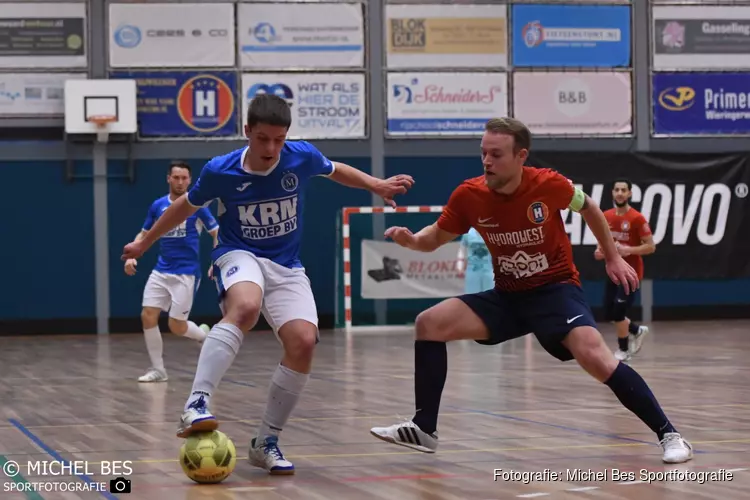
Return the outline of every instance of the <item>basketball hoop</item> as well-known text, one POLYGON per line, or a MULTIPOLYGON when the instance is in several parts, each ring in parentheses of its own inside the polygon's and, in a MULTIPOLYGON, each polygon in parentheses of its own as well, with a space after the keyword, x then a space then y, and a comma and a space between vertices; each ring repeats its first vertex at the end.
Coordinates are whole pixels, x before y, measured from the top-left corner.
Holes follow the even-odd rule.
POLYGON ((116 116, 110 115, 93 115, 88 118, 88 121, 95 123, 97 127, 97 140, 101 143, 107 143, 109 135, 109 124, 116 122, 117 120, 116 116))

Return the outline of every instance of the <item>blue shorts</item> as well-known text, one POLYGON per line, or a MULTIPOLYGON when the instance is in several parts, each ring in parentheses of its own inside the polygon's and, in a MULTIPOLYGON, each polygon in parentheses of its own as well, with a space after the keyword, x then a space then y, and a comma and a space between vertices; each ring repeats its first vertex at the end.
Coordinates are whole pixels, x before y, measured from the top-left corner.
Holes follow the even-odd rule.
POLYGON ((605 317, 606 321, 623 321, 628 311, 633 306, 638 290, 627 295, 622 285, 617 285, 608 278, 605 288, 605 296, 604 301, 605 317))
POLYGON ((574 328, 582 326, 597 327, 591 308, 586 302, 583 290, 578 285, 563 283, 555 283, 526 291, 514 292, 504 292, 494 289, 478 293, 459 296, 484 323, 489 331, 489 339, 476 341, 484 345, 495 345, 533 333, 541 345, 549 354, 562 361, 568 361, 574 358, 572 354, 562 343, 569 332, 574 328))

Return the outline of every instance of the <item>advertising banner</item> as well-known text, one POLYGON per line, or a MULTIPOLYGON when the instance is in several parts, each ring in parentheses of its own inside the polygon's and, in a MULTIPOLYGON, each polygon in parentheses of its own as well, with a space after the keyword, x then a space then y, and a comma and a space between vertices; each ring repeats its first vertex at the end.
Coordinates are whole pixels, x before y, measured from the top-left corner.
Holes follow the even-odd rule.
POLYGON ((109 3, 109 66, 115 68, 152 67, 166 68, 229 67, 235 66, 235 52, 234 5, 230 3, 131 4, 109 3))
POLYGON ((750 68, 750 6, 662 6, 653 8, 653 68, 661 70, 710 69, 725 69, 750 68))
POLYGON ((681 73, 657 73, 653 75, 652 83, 653 95, 653 131, 655 135, 719 135, 746 134, 750 133, 750 76, 746 73, 681 73))
POLYGON ((507 66, 507 7, 502 5, 404 5, 386 4, 387 68, 488 68, 499 69, 507 66))
POLYGON ((631 6, 625 5, 603 6, 599 5, 513 5, 512 10, 512 58, 514 66, 539 67, 629 67, 631 63, 631 6))
POLYGON ((453 297, 464 293, 464 274, 458 270, 458 260, 459 242, 451 242, 430 253, 421 252, 410 250, 392 242, 369 240, 361 240, 362 263, 361 272, 361 297, 367 299, 396 299, 453 297))
POLYGON ((119 72, 110 74, 110 78, 122 78, 135 79, 137 83, 137 113, 139 125, 139 136, 144 137, 218 137, 237 136, 239 132, 237 101, 237 75, 233 72, 119 72))
POLYGON ((631 75, 625 72, 590 73, 556 72, 514 72, 513 115, 524 122, 535 135, 608 135, 632 133, 632 108, 631 75))
MULTIPOLYGON (((656 253, 644 257, 645 277, 652 279, 730 279, 750 276, 750 200, 748 191, 750 182, 750 156, 707 154, 697 156, 680 154, 640 155, 621 153, 557 153, 532 154, 530 165, 553 168, 567 176, 605 210, 612 208, 612 182, 621 176, 632 181, 631 206, 643 214, 652 230, 656 253)), ((597 243, 592 233, 579 214, 566 210, 562 212, 566 229, 573 245, 575 262, 584 279, 606 279, 604 264, 592 257, 597 243)))
POLYGON ((32 3, 0 3, 0 68, 83 68, 87 67, 86 3, 32 3))
POLYGON ((37 116, 62 116, 64 112, 64 91, 65 81, 69 79, 87 79, 87 74, 39 73, 17 74, 6 74, 0 73, 0 117, 9 117, 20 116, 24 117, 37 116))
POLYGON ((387 77, 387 134, 392 135, 482 135, 485 123, 491 118, 508 115, 507 73, 389 73, 387 77))
MULTIPOLYGON (((289 73, 283 74, 253 73, 242 75, 243 109, 244 111, 255 96, 262 93, 274 94, 287 100, 292 110, 292 125, 289 132, 289 138, 304 139, 325 139, 364 138, 366 133, 366 107, 365 76, 361 74, 341 74, 289 73)), ((243 112, 243 125, 247 113, 243 112)))
POLYGON ((364 67, 364 25, 362 4, 319 3, 276 4, 272 3, 239 3, 238 8, 238 42, 241 56, 240 63, 242 68, 292 69, 310 68, 314 69, 364 67))

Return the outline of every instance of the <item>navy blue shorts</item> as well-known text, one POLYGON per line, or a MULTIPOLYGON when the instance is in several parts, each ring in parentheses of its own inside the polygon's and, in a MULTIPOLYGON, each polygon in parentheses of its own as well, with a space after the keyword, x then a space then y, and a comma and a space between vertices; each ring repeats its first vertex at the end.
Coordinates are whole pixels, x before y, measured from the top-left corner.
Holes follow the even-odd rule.
POLYGON ((623 286, 615 283, 608 279, 605 286, 605 296, 604 301, 605 317, 606 321, 623 321, 628 310, 632 307, 636 297, 637 291, 626 294, 623 286))
POLYGON ((459 296, 485 324, 489 332, 489 339, 476 341, 484 345, 495 345, 533 333, 541 345, 549 354, 562 361, 573 360, 573 354, 561 343, 573 328, 584 326, 597 327, 592 311, 585 299, 583 290, 575 284, 557 283, 540 287, 532 290, 516 292, 504 292, 493 289, 483 292, 459 296))

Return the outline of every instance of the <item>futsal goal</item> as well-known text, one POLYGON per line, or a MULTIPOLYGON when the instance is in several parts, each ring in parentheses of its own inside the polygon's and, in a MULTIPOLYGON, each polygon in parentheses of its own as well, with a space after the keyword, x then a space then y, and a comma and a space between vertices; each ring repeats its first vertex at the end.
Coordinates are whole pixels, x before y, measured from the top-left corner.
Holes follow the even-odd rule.
POLYGON ((338 240, 336 266, 336 327, 352 331, 362 327, 385 326, 403 326, 412 325, 418 313, 444 299, 463 293, 464 276, 458 263, 459 239, 455 240, 430 253, 414 251, 402 247, 390 240, 384 241, 380 231, 393 226, 403 226, 415 233, 436 221, 444 206, 409 206, 393 207, 351 206, 340 209, 337 219, 338 240), (381 224, 375 224, 375 218, 380 218, 381 224))

